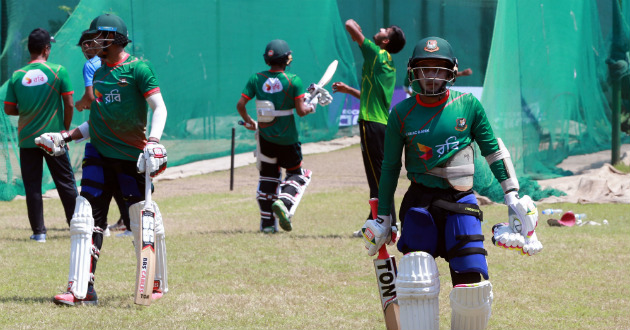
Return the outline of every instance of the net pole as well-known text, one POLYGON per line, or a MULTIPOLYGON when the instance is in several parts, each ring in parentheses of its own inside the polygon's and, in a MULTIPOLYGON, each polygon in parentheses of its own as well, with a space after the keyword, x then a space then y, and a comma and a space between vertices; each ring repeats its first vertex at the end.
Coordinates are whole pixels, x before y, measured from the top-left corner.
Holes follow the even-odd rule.
POLYGON ((231 150, 231 157, 230 176, 230 191, 234 190, 233 189, 234 179, 234 169, 235 149, 235 129, 236 128, 232 127, 231 150))

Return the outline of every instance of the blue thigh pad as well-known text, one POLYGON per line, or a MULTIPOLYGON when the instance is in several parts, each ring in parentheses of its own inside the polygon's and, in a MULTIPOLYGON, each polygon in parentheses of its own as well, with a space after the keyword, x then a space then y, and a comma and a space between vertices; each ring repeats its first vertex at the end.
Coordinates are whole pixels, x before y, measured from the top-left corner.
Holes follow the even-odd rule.
POLYGON ((136 178, 124 173, 118 173, 117 178, 120 190, 123 196, 128 199, 132 197, 128 202, 132 204, 138 201, 143 200, 144 191, 140 191, 140 187, 138 185, 136 178))
MULTIPOLYGON (((483 239, 481 225, 481 221, 473 215, 465 214, 449 213, 446 220, 445 235, 446 247, 449 258, 450 267, 457 273, 476 272, 481 273, 486 281, 489 277, 487 263, 485 255, 487 254, 483 246, 483 239)), ((477 201, 474 195, 470 194, 457 201, 457 203, 471 204, 478 205, 477 201)))
POLYGON ((405 215, 403 224, 402 233, 397 246, 400 251, 420 251, 429 253, 435 258, 437 251, 438 231, 433 218, 429 212, 423 208, 415 207, 409 209, 405 215))
POLYGON ((86 193, 93 197, 98 197, 102 194, 104 185, 104 176, 102 163, 102 159, 96 149, 88 142, 85 146, 84 156, 82 168, 83 171, 81 183, 81 192, 86 193))

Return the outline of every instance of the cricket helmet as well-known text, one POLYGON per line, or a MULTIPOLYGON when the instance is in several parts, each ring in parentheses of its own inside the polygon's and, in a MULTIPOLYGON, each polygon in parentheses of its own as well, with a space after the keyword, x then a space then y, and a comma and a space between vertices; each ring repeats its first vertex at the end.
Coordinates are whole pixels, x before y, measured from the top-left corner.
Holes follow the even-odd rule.
POLYGON ((446 40, 438 37, 429 37, 421 40, 417 43, 411 56, 408 62, 408 79, 413 90, 419 94, 433 96, 445 93, 447 89, 447 85, 452 85, 456 80, 458 63, 451 46, 446 40), (433 67, 428 67, 420 65, 422 60, 444 60, 447 66, 433 67), (447 73, 446 77, 436 78, 438 77, 430 77, 426 75, 427 69, 438 70, 442 70, 447 73), (420 83, 421 81, 426 82, 430 81, 432 85, 439 88, 431 90, 425 90, 420 83))
POLYGON ((87 30, 82 33, 81 44, 82 49, 86 58, 90 58, 89 56, 98 55, 102 57, 107 55, 107 48, 113 44, 119 45, 124 47, 132 41, 128 37, 128 31, 125 23, 121 18, 113 14, 104 14, 93 19, 88 30, 87 30))
POLYGON ((266 47, 263 56, 265 61, 268 65, 275 64, 284 64, 288 65, 292 59, 292 53, 287 42, 279 39, 276 39, 269 42, 266 47))

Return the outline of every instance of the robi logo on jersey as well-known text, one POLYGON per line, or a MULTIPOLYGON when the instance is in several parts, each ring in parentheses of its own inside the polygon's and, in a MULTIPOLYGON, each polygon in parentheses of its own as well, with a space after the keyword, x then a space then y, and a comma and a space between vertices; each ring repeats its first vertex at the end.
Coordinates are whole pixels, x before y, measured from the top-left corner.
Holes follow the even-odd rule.
POLYGON ((22 85, 25 86, 29 87, 42 85, 47 83, 48 82, 48 78, 44 72, 39 69, 34 69, 36 70, 29 70, 24 76, 22 80, 22 85))
POLYGON ((422 153, 419 157, 419 158, 424 160, 428 160, 433 157, 433 151, 431 147, 426 146, 419 143, 417 143, 418 150, 422 153))
POLYGON ((280 92, 283 90, 283 86, 279 79, 277 78, 268 78, 264 83, 262 88, 265 93, 267 93, 271 94, 280 92))

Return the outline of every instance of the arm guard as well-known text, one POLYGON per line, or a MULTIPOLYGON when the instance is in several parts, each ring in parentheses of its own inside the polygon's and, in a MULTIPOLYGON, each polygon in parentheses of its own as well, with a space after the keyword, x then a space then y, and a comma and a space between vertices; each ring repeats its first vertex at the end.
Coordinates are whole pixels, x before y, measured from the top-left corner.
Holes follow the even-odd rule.
POLYGON ((511 191, 518 191, 520 187, 518 182, 513 164, 511 160, 511 157, 509 152, 500 138, 496 138, 499 146, 499 150, 485 157, 489 165, 490 165, 497 161, 503 161, 503 163, 507 172, 508 178, 500 183, 503 189, 506 194, 511 191))

